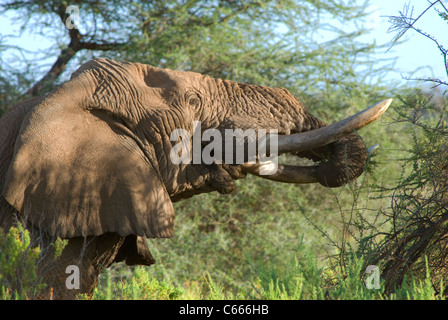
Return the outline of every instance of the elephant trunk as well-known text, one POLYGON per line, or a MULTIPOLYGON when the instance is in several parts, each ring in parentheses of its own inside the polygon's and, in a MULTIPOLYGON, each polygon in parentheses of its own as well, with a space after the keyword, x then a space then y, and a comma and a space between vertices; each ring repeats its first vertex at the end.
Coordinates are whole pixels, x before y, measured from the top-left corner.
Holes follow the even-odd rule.
POLYGON ((279 165, 277 172, 271 175, 260 175, 262 167, 272 165, 268 163, 244 164, 243 169, 247 172, 268 179, 282 182, 301 183, 311 183, 318 182, 327 187, 337 187, 355 179, 361 175, 365 168, 368 152, 361 137, 354 132, 376 120, 386 111, 393 99, 387 99, 367 109, 337 123, 305 132, 288 135, 278 136, 278 154, 291 153, 298 156, 308 158, 321 163, 317 165, 304 167, 298 166, 279 165))
POLYGON ((321 152, 311 149, 309 153, 306 152, 301 155, 316 161, 320 161, 320 163, 316 169, 316 176, 317 182, 326 187, 338 187, 356 179, 364 172, 368 154, 364 143, 361 137, 357 133, 352 133, 320 149, 328 149, 321 152), (319 155, 324 155, 328 154, 328 160, 319 155))

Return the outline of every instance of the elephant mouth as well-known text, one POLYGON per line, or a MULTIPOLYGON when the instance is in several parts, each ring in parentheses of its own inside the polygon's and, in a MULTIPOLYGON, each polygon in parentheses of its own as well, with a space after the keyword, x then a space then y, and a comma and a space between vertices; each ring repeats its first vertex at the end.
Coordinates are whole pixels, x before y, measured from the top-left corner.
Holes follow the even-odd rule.
MULTIPOLYGON (((385 112, 391 103, 393 99, 386 99, 354 115, 336 123, 310 131, 288 135, 277 136, 278 142, 278 154, 303 152, 309 150, 328 145, 345 137, 375 121, 385 112)), ((276 164, 277 169, 275 173, 267 175, 261 173, 274 165, 271 160, 266 162, 246 163, 242 165, 243 171, 270 180, 281 182, 301 184, 319 182, 318 171, 319 165, 303 166, 276 164)), ((365 150, 367 154, 371 154, 377 150, 378 145, 365 150)))

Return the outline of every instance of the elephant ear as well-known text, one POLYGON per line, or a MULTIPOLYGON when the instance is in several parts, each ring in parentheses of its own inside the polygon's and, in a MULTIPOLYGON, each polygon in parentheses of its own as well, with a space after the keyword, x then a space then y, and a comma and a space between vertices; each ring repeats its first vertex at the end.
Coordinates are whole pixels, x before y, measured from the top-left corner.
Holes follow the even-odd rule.
POLYGON ((152 145, 146 144, 144 149, 142 144, 124 124, 123 120, 106 108, 119 106, 101 104, 101 97, 95 96, 98 92, 91 79, 91 72, 84 72, 60 87, 41 103, 29 112, 22 123, 21 130, 16 142, 14 156, 7 172, 3 194, 6 200, 21 213, 27 222, 47 233, 65 238, 103 234, 107 232, 115 232, 123 236, 134 235, 150 237, 170 237, 173 233, 174 211, 170 198, 161 180, 157 165, 151 161, 152 145))

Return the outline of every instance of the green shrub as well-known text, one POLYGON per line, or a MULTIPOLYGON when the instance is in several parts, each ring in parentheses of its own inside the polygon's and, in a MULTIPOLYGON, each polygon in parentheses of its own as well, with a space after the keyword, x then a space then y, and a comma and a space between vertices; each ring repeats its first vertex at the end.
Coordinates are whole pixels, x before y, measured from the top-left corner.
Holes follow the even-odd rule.
MULTIPOLYGON (((127 272, 122 272, 120 276, 115 276, 106 268, 101 276, 99 286, 95 288, 94 293, 91 299, 96 300, 152 300, 156 299, 161 300, 170 300, 178 298, 182 294, 182 290, 176 288, 172 285, 164 282, 160 282, 149 274, 145 268, 146 267, 138 266, 127 272)), ((84 296, 80 296, 80 298, 87 298, 84 296)))
POLYGON ((402 162, 402 177, 394 187, 389 189, 391 206, 383 212, 383 216, 387 219, 390 227, 388 231, 381 235, 373 261, 385 261, 383 271, 387 286, 389 291, 402 285, 403 280, 411 275, 421 282, 428 277, 427 268, 429 269, 434 288, 439 288, 441 281, 446 282, 448 278, 448 256, 445 249, 448 244, 448 126, 447 117, 448 105, 445 99, 438 106, 431 102, 431 96, 424 95, 421 91, 400 97, 401 104, 396 108, 398 115, 395 122, 405 123, 412 131, 412 136, 407 147, 408 155, 402 162), (426 265, 425 256, 430 261, 426 265))
POLYGON ((28 231, 23 229, 20 225, 17 227, 12 227, 6 234, 0 229, 0 297, 2 300, 21 299, 31 299, 36 297, 45 286, 37 276, 37 264, 39 259, 40 251, 39 247, 34 248, 30 247, 30 236, 28 231))

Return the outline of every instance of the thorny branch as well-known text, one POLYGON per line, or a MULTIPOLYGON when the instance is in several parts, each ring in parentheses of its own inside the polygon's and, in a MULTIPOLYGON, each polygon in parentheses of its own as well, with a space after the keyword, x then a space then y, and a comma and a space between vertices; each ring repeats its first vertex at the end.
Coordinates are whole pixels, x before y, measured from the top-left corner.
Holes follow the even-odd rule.
MULTIPOLYGON (((437 4, 440 4, 447 14, 448 12, 447 7, 443 4, 441 0, 438 0, 433 2, 429 2, 429 6, 416 18, 412 18, 413 12, 413 8, 410 9, 410 4, 405 5, 403 11, 399 11, 399 16, 389 16, 389 21, 392 25, 388 30, 388 32, 394 32, 398 31, 395 37, 394 37, 388 50, 397 43, 397 42, 408 30, 413 29, 413 30, 434 42, 443 56, 445 69, 447 75, 448 77, 448 57, 447 59, 448 52, 435 37, 415 26, 417 22, 424 15, 432 8, 437 4)), ((448 83, 435 79, 410 79, 413 80, 419 80, 430 81, 438 83, 436 86, 443 84, 448 86, 448 83)))

